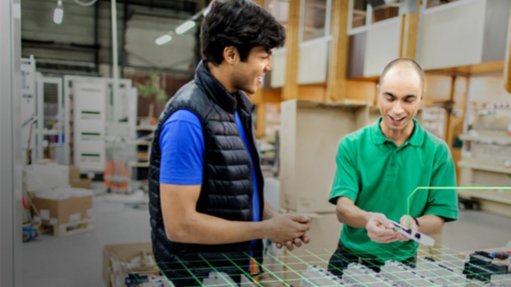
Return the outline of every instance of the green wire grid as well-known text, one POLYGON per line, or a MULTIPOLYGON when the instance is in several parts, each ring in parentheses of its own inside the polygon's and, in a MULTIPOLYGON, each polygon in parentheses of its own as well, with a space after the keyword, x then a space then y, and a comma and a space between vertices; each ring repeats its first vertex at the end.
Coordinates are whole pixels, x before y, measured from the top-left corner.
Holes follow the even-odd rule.
MULTIPOLYGON (((200 263, 204 265, 203 271, 217 272, 219 278, 226 276, 222 269, 217 267, 218 259, 223 263, 227 262, 248 280, 242 281, 241 286, 266 286, 270 287, 279 286, 358 286, 362 287, 385 286, 505 286, 511 286, 511 274, 499 281, 498 285, 492 285, 488 282, 484 282, 473 279, 467 279, 463 273, 463 266, 468 260, 468 253, 464 253, 447 248, 431 248, 418 250, 416 268, 403 267, 399 264, 389 263, 383 267, 381 273, 368 272, 367 276, 351 277, 349 283, 343 280, 334 281, 331 274, 324 271, 316 272, 311 276, 310 266, 317 266, 317 270, 326 270, 334 250, 326 249, 311 249, 301 248, 294 251, 281 251, 276 254, 269 253, 265 255, 264 263, 260 266, 264 273, 253 278, 248 271, 248 254, 232 255, 222 254, 221 258, 208 260, 205 256, 193 263, 200 263), (435 254, 435 262, 424 258, 431 257, 431 253, 435 254), (247 260, 247 266, 238 263, 247 260), (390 285, 381 285, 383 279, 390 285), (325 284, 326 281, 336 282, 331 285, 325 284), (392 271, 385 271, 386 266, 391 266, 387 269, 392 271), (319 284, 315 282, 324 282, 319 284)), ((197 286, 202 285, 203 279, 197 277, 182 263, 183 269, 173 271, 185 271, 188 275, 179 279, 193 279, 197 286)), ((237 286, 231 279, 226 277, 224 282, 207 286, 214 287, 226 286, 230 287, 237 286)), ((363 268, 357 272, 362 272, 367 269, 363 268)), ((470 275, 481 275, 476 272, 470 275)), ((350 273, 345 270, 345 274, 350 273)))

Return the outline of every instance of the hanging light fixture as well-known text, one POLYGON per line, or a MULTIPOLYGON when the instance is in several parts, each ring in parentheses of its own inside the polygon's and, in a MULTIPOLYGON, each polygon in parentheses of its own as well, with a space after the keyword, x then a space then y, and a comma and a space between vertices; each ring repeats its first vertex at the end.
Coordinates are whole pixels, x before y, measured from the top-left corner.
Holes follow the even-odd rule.
POLYGON ((175 29, 176 33, 176 34, 180 35, 183 34, 191 29, 196 25, 195 21, 189 20, 180 25, 175 29))
POLYGON ((171 35, 167 34, 165 34, 159 37, 155 40, 155 43, 160 46, 165 44, 171 41, 172 39, 171 35))
POLYGON ((56 24, 60 24, 63 22, 64 12, 62 2, 62 0, 58 0, 57 6, 54 10, 53 15, 53 22, 56 24))
POLYGON ((187 32, 192 29, 196 26, 196 22, 199 17, 204 15, 209 11, 205 8, 195 14, 188 20, 183 23, 173 30, 159 37, 155 40, 155 43, 160 46, 166 44, 172 40, 172 36, 176 34, 181 35, 187 32))

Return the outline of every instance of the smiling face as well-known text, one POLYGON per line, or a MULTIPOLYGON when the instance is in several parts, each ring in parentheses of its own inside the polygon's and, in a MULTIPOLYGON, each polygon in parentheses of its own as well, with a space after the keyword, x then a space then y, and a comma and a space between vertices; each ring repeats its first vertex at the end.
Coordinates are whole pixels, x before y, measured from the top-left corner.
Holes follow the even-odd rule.
POLYGON ((416 69, 407 64, 399 64, 390 68, 380 80, 378 106, 383 119, 381 125, 383 133, 388 136, 390 134, 411 132, 413 128, 412 120, 416 115, 419 108, 422 97, 423 89, 423 84, 420 76, 416 69))
POLYGON ((262 85, 265 74, 271 70, 271 51, 267 51, 262 47, 258 46, 251 49, 245 62, 240 60, 238 55, 238 60, 233 68, 231 83, 232 87, 246 92, 250 94, 254 94, 258 88, 262 85))

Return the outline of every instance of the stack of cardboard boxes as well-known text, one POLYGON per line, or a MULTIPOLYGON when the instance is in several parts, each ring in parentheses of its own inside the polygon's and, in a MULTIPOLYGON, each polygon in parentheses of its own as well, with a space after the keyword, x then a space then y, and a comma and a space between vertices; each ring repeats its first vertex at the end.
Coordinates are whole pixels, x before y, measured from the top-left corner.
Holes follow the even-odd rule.
POLYGON ((27 192, 30 196, 33 204, 32 208, 35 215, 39 216, 42 222, 42 231, 48 231, 55 235, 68 235, 88 230, 91 228, 91 219, 93 195, 90 189, 91 185, 90 179, 82 179, 78 168, 74 166, 69 166, 59 165, 52 163, 41 163, 30 165, 25 168, 24 185, 27 192))

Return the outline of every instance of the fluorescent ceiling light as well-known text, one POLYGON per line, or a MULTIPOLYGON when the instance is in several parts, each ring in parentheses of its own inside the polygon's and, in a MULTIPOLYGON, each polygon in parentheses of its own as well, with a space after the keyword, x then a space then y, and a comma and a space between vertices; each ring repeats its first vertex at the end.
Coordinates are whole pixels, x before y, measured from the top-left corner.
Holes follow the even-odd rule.
POLYGON ((156 44, 161 46, 162 45, 163 45, 171 41, 172 39, 172 37, 168 34, 164 34, 166 35, 163 35, 157 38, 155 41, 156 44))
POLYGON ((188 20, 179 26, 175 29, 176 33, 180 35, 186 32, 194 27, 195 27, 196 24, 195 21, 188 20))
POLYGON ((57 6, 54 10, 53 17, 53 22, 56 24, 60 24, 63 22, 64 12, 62 2, 63 1, 59 0, 57 4, 57 6))

